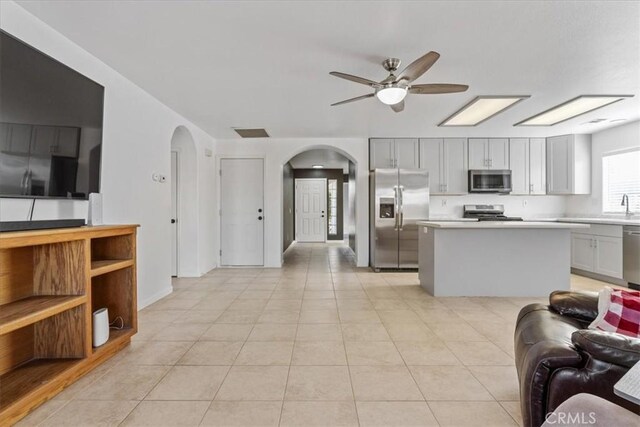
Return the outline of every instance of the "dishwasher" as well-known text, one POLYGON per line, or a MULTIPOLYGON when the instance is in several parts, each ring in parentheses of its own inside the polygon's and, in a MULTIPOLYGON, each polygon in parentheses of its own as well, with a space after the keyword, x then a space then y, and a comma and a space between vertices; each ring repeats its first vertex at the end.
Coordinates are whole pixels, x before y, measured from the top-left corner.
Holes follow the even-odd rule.
POLYGON ((640 226, 623 226, 623 279, 628 282, 630 288, 640 289, 640 226))

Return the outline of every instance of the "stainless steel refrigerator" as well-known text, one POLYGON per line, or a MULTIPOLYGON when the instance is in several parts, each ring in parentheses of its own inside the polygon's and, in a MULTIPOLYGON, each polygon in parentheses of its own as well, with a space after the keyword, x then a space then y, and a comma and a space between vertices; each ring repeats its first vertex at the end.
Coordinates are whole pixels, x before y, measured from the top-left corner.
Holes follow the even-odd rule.
POLYGON ((427 171, 416 169, 375 169, 370 176, 370 266, 377 270, 384 269, 418 269, 418 221, 428 219, 429 213, 429 179, 427 171))

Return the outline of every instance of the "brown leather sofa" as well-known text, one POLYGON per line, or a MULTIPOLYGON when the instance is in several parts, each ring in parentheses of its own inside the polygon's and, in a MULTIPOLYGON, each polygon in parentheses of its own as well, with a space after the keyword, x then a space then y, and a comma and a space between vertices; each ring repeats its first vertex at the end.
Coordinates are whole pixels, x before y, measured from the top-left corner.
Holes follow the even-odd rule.
POLYGON ((515 333, 515 344, 516 366, 519 379, 521 408, 524 426, 539 427, 544 423, 546 415, 554 410, 569 397, 581 393, 590 393, 615 403, 636 413, 640 413, 640 407, 613 394, 613 386, 640 358, 640 340, 621 335, 586 329, 597 314, 597 292, 578 292, 556 291, 549 296, 550 305, 532 304, 523 307, 518 316, 515 333))

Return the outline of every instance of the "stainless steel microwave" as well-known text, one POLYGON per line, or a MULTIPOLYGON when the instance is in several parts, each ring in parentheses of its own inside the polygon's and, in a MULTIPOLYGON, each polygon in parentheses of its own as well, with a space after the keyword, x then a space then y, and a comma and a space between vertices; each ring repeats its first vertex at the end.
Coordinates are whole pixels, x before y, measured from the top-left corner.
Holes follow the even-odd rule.
POLYGON ((510 193, 512 190, 511 170, 468 170, 468 191, 471 193, 510 193))

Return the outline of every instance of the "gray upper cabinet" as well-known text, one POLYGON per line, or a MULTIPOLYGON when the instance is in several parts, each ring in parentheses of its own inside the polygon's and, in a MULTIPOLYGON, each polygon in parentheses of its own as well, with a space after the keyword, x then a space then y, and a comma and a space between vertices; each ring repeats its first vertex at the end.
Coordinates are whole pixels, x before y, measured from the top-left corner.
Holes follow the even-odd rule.
POLYGON ((431 194, 463 194, 467 193, 467 146, 465 138, 427 138, 425 139, 420 139, 420 169, 426 169, 429 173, 429 185, 431 194))
POLYGON ((4 123, 0 123, 0 150, 7 153, 16 154, 23 154, 27 155, 29 151, 32 129, 31 125, 18 124, 4 123))
POLYGON ((468 159, 469 169, 509 169, 509 140, 506 138, 469 138, 468 143, 468 159))
POLYGON ((399 168, 412 169, 419 168, 419 144, 418 139, 392 139, 372 138, 370 141, 370 171, 379 168, 399 168))
POLYGON ((544 138, 531 138, 529 141, 529 194, 538 195, 542 195, 546 194, 546 142, 544 138))
POLYGON ((43 157, 53 156, 51 155, 77 158, 78 154, 78 148, 80 132, 80 128, 72 127, 40 126, 33 126, 33 134, 31 144, 31 154, 43 157))
POLYGON ((546 143, 546 154, 547 194, 590 194, 591 190, 591 140, 590 135, 562 135, 553 137, 547 138, 546 143))
POLYGON ((512 172, 512 190, 511 194, 518 195, 535 195, 546 194, 546 188, 545 184, 546 180, 545 166, 546 162, 545 155, 545 138, 511 138, 509 141, 509 165, 512 172))

